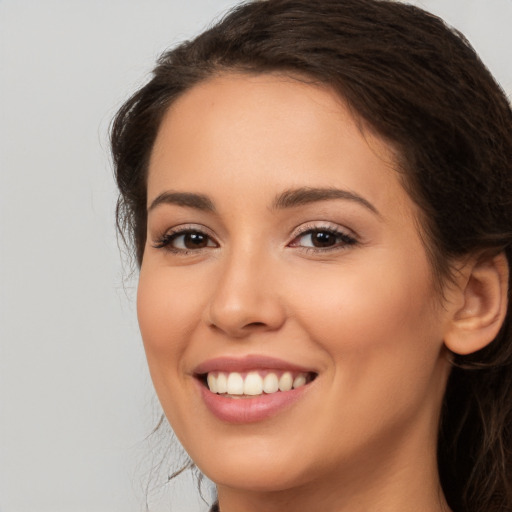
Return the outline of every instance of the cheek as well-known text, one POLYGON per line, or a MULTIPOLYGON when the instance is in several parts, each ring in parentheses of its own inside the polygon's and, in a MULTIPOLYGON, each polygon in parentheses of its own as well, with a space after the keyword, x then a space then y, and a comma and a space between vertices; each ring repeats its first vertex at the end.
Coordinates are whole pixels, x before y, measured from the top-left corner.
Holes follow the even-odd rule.
POLYGON ((338 338, 340 350, 370 343, 374 332, 380 343, 392 342, 377 335, 389 331, 398 335, 409 328, 417 333, 416 327, 433 314, 432 288, 426 271, 419 273, 403 271, 382 262, 374 265, 357 264, 336 268, 318 269, 314 272, 303 273, 290 288, 289 295, 293 297, 300 314, 296 317, 308 325, 308 330, 318 333, 318 340, 338 338))
POLYGON ((183 419, 187 417, 190 403, 184 398, 184 394, 175 391, 191 384, 182 368, 191 335, 200 320, 200 297, 193 280, 183 279, 183 273, 177 273, 165 268, 154 268, 148 265, 141 269, 137 294, 137 314, 149 369, 155 390, 169 421, 179 431, 183 431, 179 427, 183 419))
POLYGON ((143 266, 140 275, 137 296, 137 312, 140 329, 151 373, 154 379, 161 373, 168 374, 167 370, 173 365, 177 368, 182 358, 180 357, 186 348, 187 336, 195 327, 201 316, 198 312, 200 298, 193 283, 181 283, 179 277, 172 272, 160 269, 157 271, 143 266))
POLYGON ((442 345, 441 323, 433 301, 433 292, 428 264, 425 260, 408 267, 390 258, 372 261, 352 261, 337 269, 319 270, 302 281, 302 294, 298 289, 290 290, 290 296, 296 297, 299 311, 297 318, 316 344, 322 347, 332 361, 333 374, 331 378, 336 380, 336 388, 352 394, 366 393, 373 389, 378 395, 380 390, 399 390, 407 382, 415 383, 418 392, 427 390, 429 378, 437 362, 442 345))

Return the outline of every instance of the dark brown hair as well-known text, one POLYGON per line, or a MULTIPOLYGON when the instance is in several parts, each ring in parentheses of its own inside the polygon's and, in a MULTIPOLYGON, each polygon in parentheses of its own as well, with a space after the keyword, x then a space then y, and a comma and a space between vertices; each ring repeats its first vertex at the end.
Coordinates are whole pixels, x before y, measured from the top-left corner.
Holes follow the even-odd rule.
MULTIPOLYGON (((169 105, 192 86, 217 74, 232 72, 259 73, 275 72, 327 85, 336 90, 360 119, 397 148, 401 175, 405 188, 423 212, 421 222, 432 267, 439 278, 448 278, 452 258, 489 251, 504 251, 510 263, 512 254, 512 112, 507 98, 464 37, 436 17, 410 5, 387 0, 268 0, 242 3, 217 24, 194 39, 162 55, 150 81, 123 105, 113 123, 111 137, 116 177, 120 193, 117 211, 118 227, 133 247, 138 264, 142 261, 146 235, 146 176, 149 157, 161 120, 169 105)), ((512 341, 510 302, 507 318, 497 338, 485 349, 467 356, 455 356, 443 408, 438 447, 439 469, 444 492, 452 509, 457 512, 500 512, 512 510, 512 341)))

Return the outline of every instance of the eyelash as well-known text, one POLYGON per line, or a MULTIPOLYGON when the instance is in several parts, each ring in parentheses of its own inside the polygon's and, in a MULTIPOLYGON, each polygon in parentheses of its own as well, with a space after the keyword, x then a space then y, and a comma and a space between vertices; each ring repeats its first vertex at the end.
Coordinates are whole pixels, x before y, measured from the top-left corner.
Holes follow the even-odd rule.
POLYGON ((324 253, 338 250, 343 250, 350 246, 358 245, 358 241, 355 237, 340 229, 331 225, 320 226, 316 225, 305 225, 295 236, 289 246, 299 248, 299 249, 308 253, 324 253), (311 235, 315 233, 325 233, 334 236, 337 241, 333 246, 321 247, 308 247, 295 244, 295 242, 308 235, 311 235))
POLYGON ((172 253, 182 255, 186 255, 192 253, 196 254, 207 248, 218 247, 217 242, 204 230, 196 226, 185 226, 172 229, 166 232, 157 238, 153 244, 153 247, 157 249, 163 249, 172 253), (172 245, 178 238, 187 235, 199 235, 204 236, 207 240, 207 245, 212 241, 215 245, 208 245, 204 247, 194 248, 177 248, 172 245))
MULTIPOLYGON (((305 252, 312 253, 323 253, 345 249, 349 246, 358 245, 358 241, 354 236, 350 235, 336 227, 330 226, 306 225, 297 233, 287 247, 295 247, 305 252), (320 247, 298 245, 297 241, 304 237, 315 233, 323 233, 334 236, 337 241, 333 246, 320 247)), ((204 230, 195 226, 185 226, 176 228, 166 232, 154 241, 153 247, 157 249, 163 249, 172 253, 180 255, 187 255, 193 253, 197 254, 208 248, 214 248, 218 247, 217 242, 204 230), (187 235, 200 235, 205 237, 207 245, 203 247, 193 248, 177 248, 172 245, 176 240, 187 235), (213 243, 213 245, 208 244, 213 243)))

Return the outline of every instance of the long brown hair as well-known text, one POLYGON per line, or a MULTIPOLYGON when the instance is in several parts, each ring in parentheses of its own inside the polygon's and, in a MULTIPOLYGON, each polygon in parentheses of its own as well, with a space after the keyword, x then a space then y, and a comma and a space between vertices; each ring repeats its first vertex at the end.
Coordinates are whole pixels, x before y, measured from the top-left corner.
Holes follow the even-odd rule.
MULTIPOLYGON (((217 74, 231 71, 251 73, 280 72, 305 80, 329 85, 341 95, 358 117, 398 149, 401 177, 406 189, 422 211, 421 222, 431 263, 440 283, 450 275, 451 258, 483 251, 504 251, 510 263, 512 254, 512 112, 507 98, 464 37, 435 16, 410 5, 387 0, 270 0, 242 3, 217 24, 194 39, 162 55, 150 81, 123 105, 113 123, 111 137, 116 177, 120 193, 117 212, 118 227, 132 245, 139 265, 142 261, 146 235, 146 179, 148 159, 163 115, 171 102, 198 83, 217 74)), ((456 356, 445 396, 438 445, 438 461, 443 490, 453 511, 500 512, 512 509, 512 342, 510 302, 507 318, 497 338, 485 349, 467 356, 456 356)))

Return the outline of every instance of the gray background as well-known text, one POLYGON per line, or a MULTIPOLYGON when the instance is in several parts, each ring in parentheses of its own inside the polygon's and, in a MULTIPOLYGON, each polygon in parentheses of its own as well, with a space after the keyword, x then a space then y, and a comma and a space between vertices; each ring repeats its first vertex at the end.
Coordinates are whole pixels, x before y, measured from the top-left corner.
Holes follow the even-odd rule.
MULTIPOLYGON (((125 98, 144 81, 157 55, 171 44, 197 33, 216 15, 237 2, 225 0, 194 0, 188 3, 175 0, 0 0, 0 512, 138 512, 144 508, 144 483, 160 447, 144 440, 160 414, 150 384, 136 322, 134 302, 136 278, 128 278, 120 263, 113 222, 115 197, 106 136, 109 120, 125 98)), ((512 0, 425 0, 417 3, 439 14, 464 31, 508 93, 512 93, 512 0)), ((190 475, 179 478, 172 488, 151 495, 150 511, 199 512, 207 507, 197 496, 190 475)))

